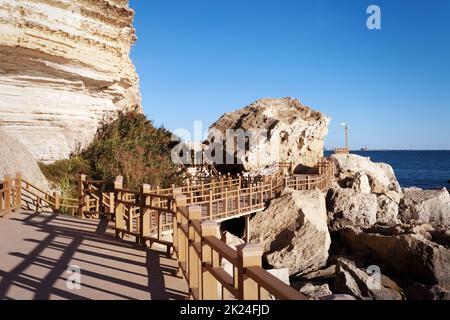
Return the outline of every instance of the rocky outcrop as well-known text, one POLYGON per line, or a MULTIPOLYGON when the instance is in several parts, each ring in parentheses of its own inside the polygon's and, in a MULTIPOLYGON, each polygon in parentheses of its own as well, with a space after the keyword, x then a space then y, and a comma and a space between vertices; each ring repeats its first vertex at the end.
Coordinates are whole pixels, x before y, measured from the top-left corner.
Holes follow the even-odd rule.
POLYGON ((341 258, 337 260, 337 273, 335 281, 335 292, 345 294, 349 294, 356 297, 361 300, 403 300, 403 294, 402 289, 398 287, 396 283, 387 277, 381 274, 369 274, 365 271, 359 268, 352 262, 345 259, 341 258))
POLYGON ((100 121, 107 118, 116 111, 140 106, 140 98, 137 73, 129 57, 131 47, 136 40, 135 31, 132 24, 134 13, 128 6, 128 0, 97 0, 93 1, 73 0, 44 1, 22 0, 0 0, 0 122, 6 132, 15 137, 39 160, 50 161, 68 157, 72 151, 89 143, 95 133, 100 121))
POLYGON ((10 175, 13 179, 18 171, 22 174, 23 178, 40 188, 44 190, 48 190, 48 183, 41 171, 36 161, 33 157, 22 144, 12 137, 8 135, 0 128, 0 181, 2 181, 5 175, 10 175))
POLYGON ((398 218, 399 210, 399 206, 397 202, 386 195, 382 195, 377 198, 378 207, 377 212, 377 222, 394 225, 400 222, 398 218))
MULTIPOLYGON (((220 150, 224 148, 222 141, 226 140, 231 146, 227 148, 228 154, 235 157, 236 164, 243 164, 247 171, 259 172, 277 162, 291 162, 296 165, 315 166, 323 156, 324 138, 328 132, 328 125, 331 120, 321 113, 303 105, 297 99, 285 98, 283 99, 261 99, 240 110, 225 114, 209 128, 208 140, 211 144, 210 150, 216 148, 220 150), (227 130, 234 130, 238 136, 236 140, 234 135, 227 134, 227 130)), ((221 158, 223 152, 214 152, 221 158)), ((215 163, 220 163, 220 159, 216 159, 215 163)))
POLYGON ((402 193, 401 189, 394 172, 391 166, 383 163, 374 163, 367 158, 352 154, 348 155, 340 154, 331 155, 331 157, 336 163, 338 179, 341 185, 344 183, 346 184, 362 174, 364 174, 368 177, 371 193, 378 194, 387 194, 390 192, 402 193))
POLYGON ((329 284, 315 285, 312 283, 306 283, 301 287, 299 291, 303 294, 311 298, 315 299, 319 299, 324 297, 328 297, 332 295, 333 295, 328 285, 329 284))
POLYGON ((447 189, 437 190, 423 190, 414 188, 404 190, 404 197, 400 204, 400 213, 402 221, 406 223, 414 222, 417 223, 428 223, 440 225, 450 225, 450 195, 447 189))
POLYGON ((422 284, 416 283, 407 288, 406 292, 406 296, 408 300, 419 300, 421 301, 426 300, 450 300, 450 291, 442 288, 436 285, 432 286, 426 286, 422 284))
POLYGON ((371 193, 371 189, 368 176, 366 174, 362 173, 357 173, 350 182, 351 187, 355 192, 368 194, 371 193))
POLYGON ((278 199, 273 200, 268 209, 256 215, 251 221, 251 242, 258 243, 262 245, 268 263, 275 268, 289 268, 290 275, 297 275, 306 274, 324 266, 328 258, 328 253, 331 241, 327 225, 327 220, 324 195, 319 191, 297 191, 287 188, 278 199))
POLYGON ((432 286, 437 285, 447 290, 450 289, 450 252, 449 247, 442 244, 434 236, 435 230, 431 225, 409 226, 404 226, 391 227, 385 226, 376 226, 370 229, 360 230, 349 228, 341 231, 340 236, 345 246, 350 252, 365 255, 380 265, 381 269, 394 274, 400 277, 416 281, 428 286, 432 286))
POLYGON ((335 231, 340 230, 349 226, 362 226, 364 227, 371 226, 376 223, 377 215, 377 208, 378 208, 376 195, 372 194, 359 193, 351 189, 346 189, 338 187, 330 189, 327 196, 327 206, 329 225, 331 231, 335 231))

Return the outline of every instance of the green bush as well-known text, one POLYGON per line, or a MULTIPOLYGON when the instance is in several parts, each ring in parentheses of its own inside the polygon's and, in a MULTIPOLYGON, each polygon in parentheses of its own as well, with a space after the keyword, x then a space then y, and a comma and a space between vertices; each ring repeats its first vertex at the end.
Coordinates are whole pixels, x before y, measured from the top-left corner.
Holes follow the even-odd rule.
POLYGON ((78 156, 74 156, 69 159, 59 160, 52 164, 48 164, 40 163, 39 165, 43 173, 51 183, 53 187, 59 189, 63 197, 73 198, 77 198, 77 178, 78 174, 84 174, 91 175, 91 169, 89 165, 85 160, 78 156))
POLYGON ((81 152, 80 157, 88 162, 94 179, 113 181, 117 175, 123 175, 128 188, 137 188, 144 183, 164 187, 180 183, 180 173, 177 167, 171 160, 171 140, 172 134, 164 128, 156 128, 142 113, 131 111, 126 113, 120 112, 116 120, 110 123, 102 125, 90 146, 81 152))
POLYGON ((141 184, 146 183, 156 186, 167 187, 173 184, 180 184, 182 173, 171 159, 171 132, 164 128, 157 128, 142 114, 136 111, 118 113, 116 120, 101 125, 92 142, 88 147, 74 155, 68 160, 59 161, 51 165, 41 165, 42 170, 49 180, 54 182, 58 181, 76 185, 76 174, 84 173, 96 180, 104 180, 108 182, 113 182, 116 176, 123 175, 127 188, 137 189, 141 184))

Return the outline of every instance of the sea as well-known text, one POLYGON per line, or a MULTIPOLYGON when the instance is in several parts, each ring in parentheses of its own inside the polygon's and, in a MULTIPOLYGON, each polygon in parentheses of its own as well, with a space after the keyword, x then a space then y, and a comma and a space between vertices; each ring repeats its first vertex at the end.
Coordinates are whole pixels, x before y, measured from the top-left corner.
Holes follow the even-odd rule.
MULTIPOLYGON (((357 154, 364 157, 369 157, 374 162, 383 162, 391 165, 394 169, 397 178, 402 188, 417 187, 423 189, 435 189, 445 187, 450 190, 450 151, 397 151, 391 150, 389 151, 352 151, 351 154, 357 154)), ((332 151, 327 151, 326 156, 330 155, 332 151)))

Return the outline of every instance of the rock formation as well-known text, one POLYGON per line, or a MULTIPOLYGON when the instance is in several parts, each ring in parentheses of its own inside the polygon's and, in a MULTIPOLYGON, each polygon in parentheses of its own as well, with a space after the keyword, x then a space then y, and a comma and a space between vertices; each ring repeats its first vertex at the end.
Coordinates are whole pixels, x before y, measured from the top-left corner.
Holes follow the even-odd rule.
MULTIPOLYGON (((228 144, 226 150, 237 164, 243 164, 247 171, 257 172, 278 162, 292 162, 296 165, 315 166, 323 156, 324 138, 328 132, 328 125, 331 120, 321 113, 303 105, 297 99, 285 98, 283 99, 261 99, 240 110, 225 114, 210 127, 208 141, 219 150, 224 149, 225 145, 222 141, 226 140, 228 144), (227 134, 227 130, 233 130, 238 137, 236 140, 233 135, 227 134), (244 133, 239 135, 239 130, 244 133)), ((224 152, 214 152, 221 157, 224 152)))
POLYGON ((414 222, 419 223, 427 223, 441 225, 450 225, 450 194, 445 188, 441 190, 423 190, 414 188, 404 190, 404 197, 400 204, 400 213, 402 221, 406 223, 414 222))
POLYGON ((339 154, 330 156, 336 163, 340 183, 353 180, 362 174, 366 175, 368 177, 371 190, 371 193, 378 194, 387 194, 391 192, 401 193, 402 191, 400 186, 395 176, 395 174, 391 166, 383 163, 374 163, 367 158, 352 154, 348 155, 339 154))
POLYGON ((10 175, 13 179, 17 172, 21 172, 26 179, 41 189, 48 190, 48 183, 41 171, 36 161, 33 157, 22 144, 12 137, 8 135, 0 128, 0 181, 2 181, 5 175, 10 175))
POLYGON ((380 266, 383 272, 389 272, 405 279, 413 280, 427 286, 432 286, 436 285, 447 290, 450 290, 450 250, 448 246, 435 236, 436 231, 431 225, 409 226, 405 226, 392 227, 386 226, 377 226, 369 229, 361 230, 350 228, 341 231, 341 238, 347 249, 351 252, 366 255, 380 266))
POLYGON ((366 227, 371 226, 376 223, 377 215, 377 199, 376 195, 372 194, 358 193, 351 189, 346 189, 338 187, 335 187, 328 192, 327 199, 327 210, 328 212, 330 231, 336 231, 349 226, 364 226, 366 227))
POLYGON ((337 273, 335 283, 335 292, 339 293, 348 294, 356 297, 361 300, 404 300, 402 289, 398 287, 396 283, 387 277, 381 274, 379 275, 370 275, 365 271, 359 268, 352 262, 345 259, 341 258, 337 260, 337 273))
POLYGON ((262 245, 268 263, 275 268, 289 268, 290 275, 306 274, 316 270, 325 265, 328 258, 328 253, 331 241, 327 225, 327 220, 324 195, 319 191, 297 191, 287 188, 278 199, 272 201, 268 209, 263 212, 257 214, 251 222, 251 241, 262 245))
POLYGON ((115 111, 140 106, 140 97, 138 85, 138 77, 129 56, 131 47, 136 40, 135 31, 132 25, 134 13, 128 6, 128 0, 97 0, 93 1, 73 0, 42 1, 24 0, 0 0, 0 122, 6 132, 15 137, 39 160, 50 161, 68 157, 73 150, 89 143, 97 129, 99 122, 106 118, 115 111))

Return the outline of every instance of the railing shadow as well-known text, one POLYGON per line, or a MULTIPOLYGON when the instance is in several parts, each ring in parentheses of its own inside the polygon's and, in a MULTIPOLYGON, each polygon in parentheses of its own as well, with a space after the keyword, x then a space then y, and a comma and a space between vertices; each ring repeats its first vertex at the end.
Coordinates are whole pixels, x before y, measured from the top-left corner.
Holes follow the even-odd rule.
MULTIPOLYGON (((88 300, 92 297, 92 291, 96 291, 98 297, 106 296, 110 299, 155 299, 159 300, 168 299, 184 299, 186 294, 173 288, 167 288, 166 279, 171 277, 176 278, 176 269, 165 261, 170 262, 168 257, 157 251, 137 247, 128 242, 116 239, 111 236, 105 235, 107 228, 107 220, 98 224, 53 214, 30 213, 13 215, 10 220, 20 226, 24 231, 33 229, 38 232, 39 236, 28 235, 22 241, 27 245, 31 244, 36 245, 30 251, 25 253, 22 244, 7 243, 11 248, 8 255, 22 260, 6 272, 0 264, 0 299, 16 299, 21 297, 9 295, 10 290, 14 287, 32 292, 34 300, 46 300, 56 297, 65 299, 88 300), (82 284, 83 290, 71 290, 61 287, 61 281, 67 279, 67 270, 70 264, 80 264, 90 267, 82 271, 82 284), (125 288, 124 293, 107 287, 109 284, 113 288, 119 286, 125 288), (141 278, 148 278, 148 283, 136 280, 141 278), (37 268, 41 270, 37 275, 32 272, 37 268), (91 293, 84 295, 85 289, 91 293), (100 286, 95 284, 100 282, 104 285, 100 286), (46 272, 41 278, 42 270, 46 272), (127 295, 127 291, 133 292, 127 295)), ((3 243, 8 241, 4 238, 3 243)))

